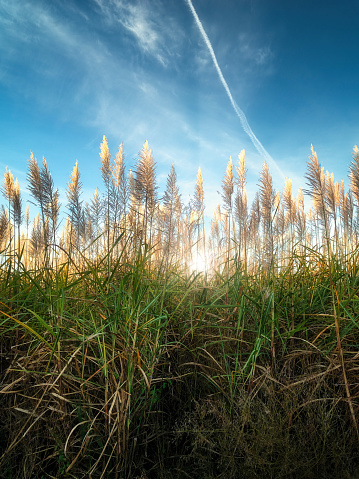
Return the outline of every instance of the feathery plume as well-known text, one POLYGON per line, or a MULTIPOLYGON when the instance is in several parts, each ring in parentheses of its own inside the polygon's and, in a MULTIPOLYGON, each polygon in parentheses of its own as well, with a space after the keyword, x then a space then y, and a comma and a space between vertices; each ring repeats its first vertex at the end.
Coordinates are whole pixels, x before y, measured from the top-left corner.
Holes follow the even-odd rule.
POLYGON ((28 161, 28 172, 27 177, 29 184, 29 189, 30 193, 33 197, 39 204, 41 209, 42 214, 44 214, 45 201, 43 196, 44 194, 41 179, 40 170, 37 159, 34 156, 32 150, 31 153, 30 158, 28 161))
MULTIPOLYGON (((163 202, 163 217, 164 235, 166 243, 165 246, 166 251, 169 255, 170 247, 174 249, 176 248, 176 232, 178 235, 178 220, 181 213, 182 206, 181 205, 181 197, 177 183, 177 176, 173 163, 167 179, 166 189, 162 200, 163 202)), ((167 260, 168 262, 168 255, 167 260)))
POLYGON ((7 166, 4 175, 4 179, 1 191, 3 195, 7 200, 10 204, 12 202, 14 191, 15 186, 14 182, 14 178, 11 172, 7 166))
POLYGON ((242 150, 238 156, 239 160, 239 164, 236 168, 237 173, 238 177, 236 181, 238 185, 238 188, 242 191, 244 190, 246 183, 246 178, 247 170, 245 166, 245 149, 242 149, 242 150))
POLYGON ((9 224, 8 217, 6 210, 2 206, 0 217, 0 246, 3 246, 6 242, 8 234, 8 228, 9 224))
POLYGON ((114 160, 114 163, 111 170, 114 184, 114 186, 119 187, 123 179, 125 173, 124 168, 124 160, 123 147, 123 143, 120 144, 120 145, 117 153, 114 160))
POLYGON ((112 169, 111 214, 111 218, 113 225, 113 242, 119 233, 118 228, 122 221, 124 231, 126 231, 126 214, 128 209, 129 197, 130 193, 125 171, 125 166, 123 148, 123 143, 121 143, 117 152, 112 169))
POLYGON ((283 193, 283 202, 284 206, 288 213, 292 213, 292 200, 293 202, 292 195, 292 181, 290 178, 286 178, 285 183, 285 187, 283 193))
POLYGON ((226 172, 224 178, 222 182, 222 194, 221 194, 224 204, 224 208, 230 215, 232 211, 232 197, 234 189, 233 165, 231 156, 227 165, 226 172))
POLYGON ((204 198, 203 181, 201 172, 201 168, 199 167, 197 175, 195 190, 193 201, 193 209, 197 212, 203 213, 204 209, 204 198))
POLYGON ((106 136, 104 135, 103 137, 103 141, 100 146, 100 152, 99 154, 101 158, 101 174, 106 187, 108 187, 110 181, 111 175, 111 157, 108 145, 106 136))
POLYGON ((144 207, 144 213, 142 225, 143 231, 145 235, 145 240, 151 243, 152 233, 152 226, 154 218, 155 209, 157 204, 157 190, 155 164, 152 154, 152 150, 148 147, 148 141, 146 141, 139 155, 137 163, 135 182, 135 196, 138 203, 144 207))
POLYGON ((146 208, 152 211, 157 200, 156 193, 157 187, 155 173, 155 163, 152 155, 152 151, 148 145, 148 141, 146 141, 139 155, 139 158, 137 164, 135 182, 135 193, 138 201, 145 204, 146 208))
POLYGON ((271 176, 266 162, 264 162, 261 174, 260 181, 261 181, 260 186, 261 213, 263 224, 266 231, 269 231, 271 226, 272 220, 272 214, 274 203, 275 197, 275 193, 273 187, 272 176, 271 176))
POLYGON ((82 203, 83 203, 80 199, 81 196, 82 184, 80 180, 80 173, 78 165, 77 159, 74 167, 70 176, 70 180, 67 185, 66 195, 68 202, 68 209, 70 213, 70 220, 71 224, 75 230, 76 234, 76 240, 78 241, 80 238, 80 234, 83 227, 83 210, 82 203))
POLYGON ((18 242, 19 248, 18 253, 20 253, 20 227, 23 219, 22 212, 22 200, 19 185, 18 179, 16 178, 15 184, 13 192, 12 202, 13 206, 13 215, 15 228, 17 225, 18 233, 18 242))
POLYGON ((179 189, 177 185, 177 176, 173 163, 170 172, 167 178, 166 189, 162 200, 164 205, 170 216, 174 214, 180 214, 181 210, 181 194, 179 193, 179 189))
POLYGON ((315 152, 312 144, 311 147, 312 156, 310 156, 307 165, 308 171, 305 176, 307 180, 307 184, 310 188, 305 190, 305 193, 312 197, 313 203, 316 210, 321 220, 323 220, 326 216, 325 197, 326 199, 326 183, 325 178, 324 167, 320 167, 316 152, 315 152))
MULTIPOLYGON (((260 178, 260 193, 261 217, 263 226, 264 240, 263 248, 266 254, 263 263, 269 268, 272 263, 274 251, 273 232, 273 211, 275 200, 275 192, 273 188, 272 177, 270 173, 266 162, 264 162, 260 178)), ((279 202, 277 206, 278 209, 279 202)))
POLYGON ((25 219, 27 227, 28 230, 29 221, 30 221, 29 205, 30 204, 26 203, 25 214, 25 219))
POLYGON ((350 190, 347 194, 345 191, 344 184, 344 180, 341 180, 340 188, 339 201, 339 210, 341 219, 343 223, 344 231, 348 231, 352 228, 353 224, 353 214, 354 208, 352 192, 350 190))
POLYGON ((329 174, 328 170, 327 172, 326 177, 326 188, 325 192, 326 194, 325 199, 327 207, 327 210, 330 214, 335 215, 336 210, 339 205, 339 183, 335 182, 334 179, 334 174, 329 174))
POLYGON ((45 158, 44 156, 41 169, 31 150, 31 155, 28 161, 28 172, 27 177, 29 184, 29 190, 31 195, 40 208, 42 223, 42 229, 44 236, 44 243, 47 244, 50 234, 52 233, 53 240, 55 241, 56 230, 60 208, 59 199, 59 194, 58 189, 54 190, 54 183, 45 158), (50 220, 51 221, 51 233, 50 231, 50 220))
POLYGON ((359 205, 359 150, 357 145, 356 144, 353 150, 353 159, 350 166, 350 172, 349 176, 350 182, 350 187, 356 201, 357 205, 359 205))
POLYGON ((304 201, 303 192, 301 188, 299 188, 296 201, 296 206, 297 204, 295 219, 296 231, 300 241, 303 242, 305 238, 306 230, 306 215, 304 209, 304 201))

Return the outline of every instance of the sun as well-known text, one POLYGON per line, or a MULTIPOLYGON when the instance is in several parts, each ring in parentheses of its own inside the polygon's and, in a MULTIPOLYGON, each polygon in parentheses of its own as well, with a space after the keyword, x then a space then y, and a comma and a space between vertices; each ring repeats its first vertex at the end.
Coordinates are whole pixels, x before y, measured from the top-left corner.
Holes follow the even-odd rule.
POLYGON ((202 272, 206 272, 206 271, 208 267, 208 262, 204 253, 196 253, 192 258, 191 262, 189 264, 189 269, 191 273, 194 272, 200 273, 202 272))

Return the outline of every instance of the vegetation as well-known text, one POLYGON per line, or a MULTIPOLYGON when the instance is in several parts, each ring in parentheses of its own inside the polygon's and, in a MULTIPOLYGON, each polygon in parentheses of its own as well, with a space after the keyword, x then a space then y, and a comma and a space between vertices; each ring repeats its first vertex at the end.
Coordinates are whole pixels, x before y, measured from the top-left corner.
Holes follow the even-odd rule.
POLYGON ((293 198, 291 180, 287 178, 282 195, 275 191, 267 164, 263 164, 258 191, 250 208, 247 204, 245 154, 242 150, 236 167, 230 159, 221 187, 222 206, 217 206, 208 235, 205 228, 203 179, 199 169, 191 203, 183 206, 173 165, 163 195, 159 198, 154 160, 147 141, 140 152, 135 171, 126 173, 122 144, 112 159, 105 136, 100 151, 104 194, 96 190, 89 204, 82 201, 79 165, 75 165, 66 190, 68 216, 61 232, 59 195, 44 158, 41 166, 31 153, 28 172, 29 191, 40 212, 30 226, 29 208, 24 213, 19 185, 7 167, 2 188, 5 203, 0 214, 0 408, 0 477, 9 478, 249 478, 350 478, 359 477, 358 388, 359 299, 358 248, 359 214, 359 150, 355 148, 350 171, 349 192, 320 166, 314 148, 308 162, 306 192, 313 200, 312 208, 305 210, 302 190, 293 198))

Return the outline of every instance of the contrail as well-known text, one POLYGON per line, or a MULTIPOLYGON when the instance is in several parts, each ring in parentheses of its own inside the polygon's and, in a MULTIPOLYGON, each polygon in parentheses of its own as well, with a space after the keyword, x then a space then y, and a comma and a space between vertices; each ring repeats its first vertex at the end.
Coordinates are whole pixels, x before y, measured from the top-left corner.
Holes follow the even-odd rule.
POLYGON ((276 168, 282 177, 285 178, 281 170, 275 161, 265 149, 252 130, 243 111, 239 107, 233 98, 233 97, 219 65, 211 43, 206 33, 194 7, 191 0, 185 0, 187 3, 193 15, 197 25, 209 51, 221 82, 228 96, 233 108, 240 120, 243 129, 250 138, 253 144, 262 157, 276 168))

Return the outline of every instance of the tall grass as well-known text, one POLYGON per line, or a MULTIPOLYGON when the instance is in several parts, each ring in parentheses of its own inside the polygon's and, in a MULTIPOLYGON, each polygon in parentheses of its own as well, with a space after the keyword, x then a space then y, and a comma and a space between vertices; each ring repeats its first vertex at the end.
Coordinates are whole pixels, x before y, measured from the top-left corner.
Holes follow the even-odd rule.
POLYGON ((103 198, 97 190, 90 205, 82 204, 78 164, 71 175, 67 191, 69 218, 59 241, 56 235, 59 203, 45 159, 41 170, 32 155, 30 162, 30 189, 39 205, 41 214, 28 238, 18 233, 22 218, 11 213, 15 209, 16 183, 6 170, 3 192, 8 204, 0 219, 1 244, 0 265, 0 404, 0 478, 70 477, 74 478, 279 477, 292 478, 357 477, 359 473, 357 423, 359 399, 358 378, 359 300, 358 251, 355 234, 355 197, 357 149, 351 167, 351 191, 341 192, 330 175, 324 175, 313 149, 308 163, 307 192, 314 200, 313 209, 305 212, 302 193, 294 200, 289 179, 286 183, 282 205, 265 164, 261 174, 259 191, 248 215, 246 194, 244 152, 239 156, 238 179, 234 180, 231 160, 223 182, 224 216, 218 208, 209 237, 205 237, 203 180, 199 170, 194 199, 186 208, 181 202, 174 166, 169 176, 163 202, 157 198, 154 161, 147 142, 140 153, 137 172, 125 181, 122 144, 113 163, 105 139, 101 146, 101 172, 106 187, 103 198), (211 268, 202 273, 191 270, 191 259, 205 252, 211 268), (44 201, 38 173, 51 185, 52 208, 44 201))

